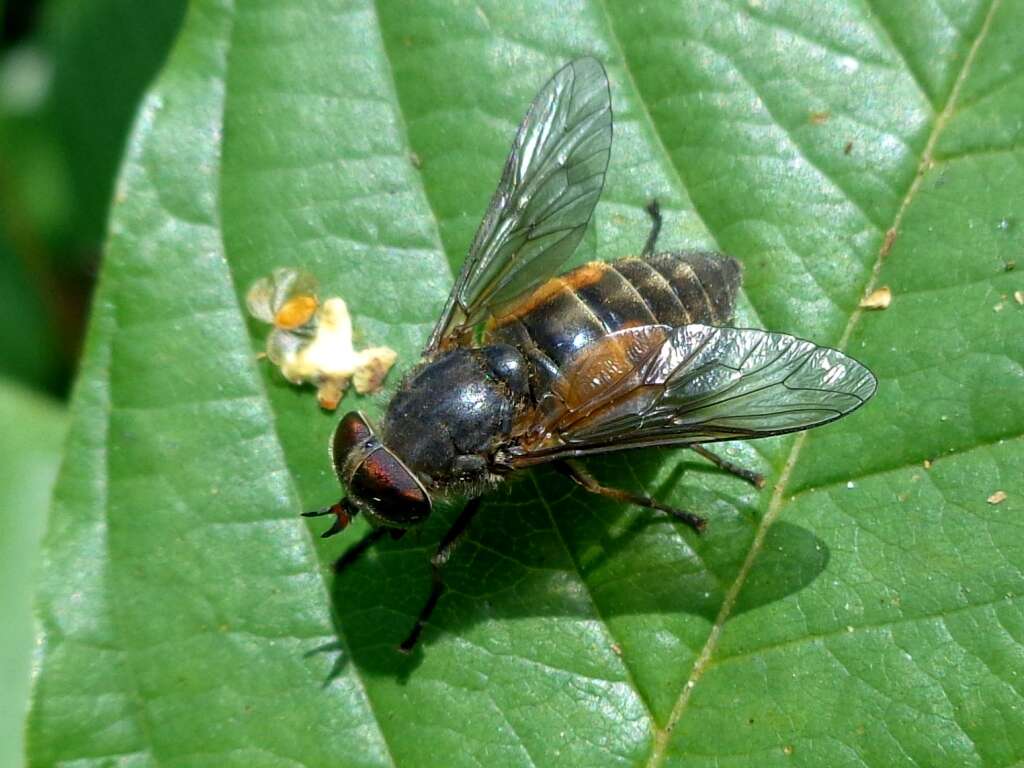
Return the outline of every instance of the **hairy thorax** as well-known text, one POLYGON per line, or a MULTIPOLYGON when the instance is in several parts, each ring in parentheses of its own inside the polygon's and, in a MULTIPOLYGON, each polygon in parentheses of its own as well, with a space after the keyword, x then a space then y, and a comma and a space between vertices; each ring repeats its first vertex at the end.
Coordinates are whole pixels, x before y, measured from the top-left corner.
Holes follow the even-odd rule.
POLYGON ((392 401, 381 425, 382 440, 429 488, 464 491, 488 485, 496 481, 492 459, 504 436, 508 435, 516 416, 526 405, 528 390, 526 364, 518 351, 512 346, 496 345, 475 349, 456 349, 414 370, 406 377, 392 401))

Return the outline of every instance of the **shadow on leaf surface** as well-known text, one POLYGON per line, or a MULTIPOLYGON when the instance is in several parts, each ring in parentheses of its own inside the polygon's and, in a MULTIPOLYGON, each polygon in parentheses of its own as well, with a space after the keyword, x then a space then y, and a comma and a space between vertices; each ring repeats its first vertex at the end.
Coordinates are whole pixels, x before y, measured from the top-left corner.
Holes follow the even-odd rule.
MULTIPOLYGON (((469 533, 443 571, 447 588, 413 655, 397 653, 397 645, 407 634, 430 589, 429 556, 460 507, 454 502, 440 503, 427 526, 396 542, 386 538, 333 581, 330 594, 357 663, 364 670, 405 679, 438 640, 455 638, 471 643, 474 625, 489 622, 500 637, 502 623, 541 617, 593 618, 595 602, 603 606, 601 618, 663 614, 697 616, 714 623, 729 587, 750 548, 758 520, 756 510, 739 499, 701 490, 702 475, 718 473, 694 461, 676 465, 662 484, 648 485, 660 463, 655 450, 633 472, 638 489, 647 487, 656 498, 687 480, 689 498, 704 499, 688 506, 710 518, 707 532, 700 536, 660 512, 620 504, 585 493, 566 478, 547 468, 524 474, 488 496, 469 533), (645 546, 658 547, 669 552, 652 551, 641 569, 637 557, 620 557, 628 550, 645 546), (584 530, 590 540, 570 551, 565 541, 568 529, 577 541, 584 530), (543 501, 537 490, 542 487, 550 501, 543 501)), ((737 600, 733 616, 782 599, 808 586, 827 566, 830 554, 824 542, 804 528, 781 520, 770 529, 764 543, 761 579, 749 583, 737 600), (780 565, 765 573, 764 564, 770 560, 780 565)), ((591 463, 599 470, 614 463, 613 458, 591 463)), ((347 663, 342 650, 333 675, 347 663)), ((351 531, 350 547, 366 532, 351 531)), ((333 643, 317 651, 341 651, 333 643)))

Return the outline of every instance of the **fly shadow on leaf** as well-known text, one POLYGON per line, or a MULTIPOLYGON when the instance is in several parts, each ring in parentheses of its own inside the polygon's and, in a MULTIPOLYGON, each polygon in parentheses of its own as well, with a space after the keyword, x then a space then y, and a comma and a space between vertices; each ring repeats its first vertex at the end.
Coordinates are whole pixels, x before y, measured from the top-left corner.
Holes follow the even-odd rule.
MULTIPOLYGON (((688 614, 713 622, 753 542, 760 517, 757 491, 692 456, 664 472, 664 452, 638 451, 628 455, 589 463, 599 479, 626 475, 631 487, 708 517, 708 531, 698 536, 679 522, 653 510, 620 504, 587 493, 553 470, 538 469, 488 496, 467 537, 443 570, 447 589, 412 655, 404 656, 395 650, 409 630, 430 589, 429 555, 460 508, 439 504, 424 530, 410 533, 400 541, 381 540, 370 553, 335 577, 331 595, 346 643, 360 668, 401 679, 408 677, 439 637, 469 633, 476 625, 491 624, 500 635, 500 623, 535 617, 574 617, 581 620, 661 614, 688 614)), ((810 584, 827 566, 830 552, 822 541, 804 528, 779 520, 768 531, 757 570, 742 591, 733 615, 782 599, 810 584)), ((339 645, 319 650, 339 653, 335 674, 349 662, 339 645)), ((352 531, 353 544, 362 533, 352 531)))

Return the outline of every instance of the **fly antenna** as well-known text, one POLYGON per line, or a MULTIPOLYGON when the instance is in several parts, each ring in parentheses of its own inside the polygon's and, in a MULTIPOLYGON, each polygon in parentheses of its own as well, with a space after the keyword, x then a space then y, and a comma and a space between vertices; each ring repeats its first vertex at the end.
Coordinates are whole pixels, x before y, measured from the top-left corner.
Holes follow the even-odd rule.
POLYGON ((356 511, 347 502, 347 497, 334 504, 314 511, 301 513, 303 517, 318 517, 332 514, 336 515, 336 519, 330 528, 321 534, 322 538, 330 537, 339 533, 347 527, 356 513, 356 511))
POLYGON ((310 511, 301 513, 301 516, 306 517, 316 517, 323 516, 334 513, 334 506, 338 506, 336 504, 331 506, 325 507, 318 510, 310 511))

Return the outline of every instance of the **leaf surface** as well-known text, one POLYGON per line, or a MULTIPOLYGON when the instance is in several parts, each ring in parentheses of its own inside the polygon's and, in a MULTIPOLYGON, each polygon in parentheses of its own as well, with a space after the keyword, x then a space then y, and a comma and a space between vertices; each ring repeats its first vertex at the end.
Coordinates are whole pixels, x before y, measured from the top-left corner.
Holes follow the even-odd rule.
MULTIPOLYGON (((142 106, 124 167, 50 530, 40 591, 41 649, 29 739, 34 765, 582 765, 1009 765, 1024 758, 1021 488, 1024 403, 1019 262, 1024 257, 1023 52, 1017 41, 1024 10, 1021 0, 876 7, 864 2, 645 4, 449 3, 205 2, 192 5, 169 63, 142 106), (325 447, 335 420, 255 358, 265 331, 243 314, 245 287, 277 266, 303 266, 350 303, 361 342, 394 346, 402 371, 414 365, 496 181, 516 124, 537 87, 566 60, 589 53, 608 65, 616 117, 612 162, 589 247, 606 260, 638 251, 648 230, 643 205, 657 196, 667 217, 661 247, 722 248, 744 261, 747 282, 739 321, 845 348, 879 374, 879 395, 863 412, 812 434, 726 448, 727 455, 769 475, 761 494, 690 455, 647 452, 593 462, 599 477, 709 515, 711 532, 699 538, 651 512, 598 502, 542 470, 495 494, 446 571, 450 588, 412 658, 394 653, 429 590, 428 554, 456 509, 442 506, 421 535, 386 543, 338 578, 329 565, 364 529, 321 543, 296 514, 338 498, 325 447), (858 309, 859 298, 884 283, 896 297, 884 313, 858 309)), ((378 417, 388 393, 343 403, 378 417)))

